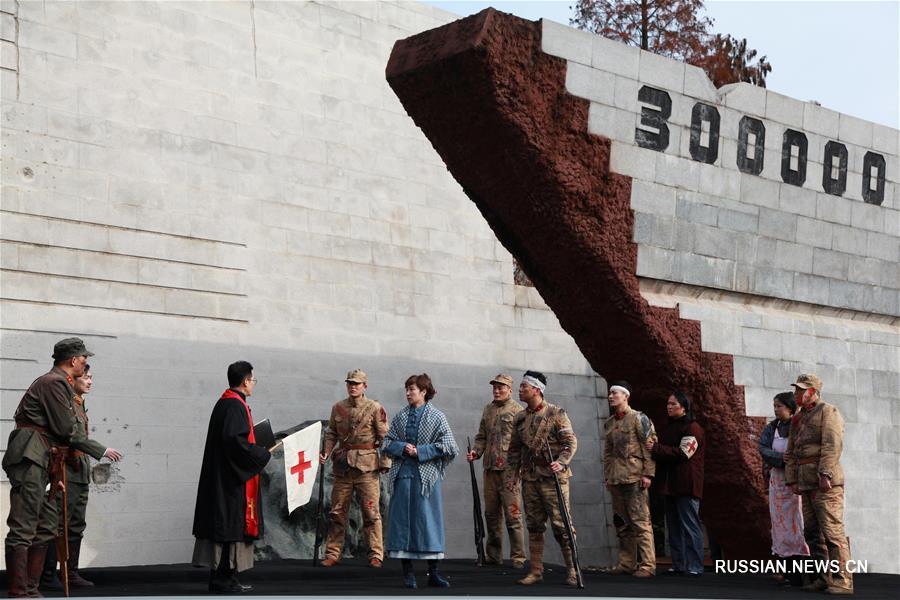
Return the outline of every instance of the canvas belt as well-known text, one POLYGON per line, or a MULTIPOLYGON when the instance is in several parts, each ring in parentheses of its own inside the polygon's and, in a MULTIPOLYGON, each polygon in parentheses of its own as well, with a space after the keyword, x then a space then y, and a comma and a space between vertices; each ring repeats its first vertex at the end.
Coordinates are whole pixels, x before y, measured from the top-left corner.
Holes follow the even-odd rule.
POLYGON ((801 465, 810 464, 814 464, 819 462, 820 458, 819 456, 814 456, 816 457, 809 457, 801 459, 798 460, 798 464, 801 465))

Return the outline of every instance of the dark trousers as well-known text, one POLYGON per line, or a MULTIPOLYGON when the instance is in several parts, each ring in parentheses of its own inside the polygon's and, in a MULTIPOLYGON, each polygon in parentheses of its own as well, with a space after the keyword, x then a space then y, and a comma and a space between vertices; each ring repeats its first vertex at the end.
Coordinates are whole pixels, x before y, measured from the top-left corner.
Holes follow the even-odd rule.
POLYGON ((702 528, 699 518, 699 511, 700 499, 690 496, 666 496, 666 520, 669 536, 673 569, 677 571, 687 571, 697 573, 703 573, 704 540, 702 528))

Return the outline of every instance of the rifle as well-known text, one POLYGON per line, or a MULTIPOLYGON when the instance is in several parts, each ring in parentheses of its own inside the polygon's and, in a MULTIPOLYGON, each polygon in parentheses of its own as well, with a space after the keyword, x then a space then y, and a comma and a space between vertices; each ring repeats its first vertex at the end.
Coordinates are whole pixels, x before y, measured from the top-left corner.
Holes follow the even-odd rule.
MULTIPOLYGON (((319 562, 319 551, 324 538, 323 524, 327 527, 324 516, 324 486, 325 464, 321 464, 319 469, 318 486, 316 521, 313 566, 317 566, 319 562)), ((324 436, 321 443, 321 448, 320 453, 324 453, 324 436)), ((328 457, 325 458, 327 463, 328 457)))
MULTIPOLYGON (((577 545, 570 517, 557 472, 550 470, 553 474, 556 492, 561 515, 565 526, 571 547, 573 561, 576 574, 577 585, 579 589, 583 589, 584 585, 577 552, 577 545)), ((554 462, 552 451, 548 440, 545 440, 545 447, 548 454, 550 463, 554 462)))
POLYGON ((67 476, 67 469, 66 460, 69 449, 60 447, 51 447, 51 477, 49 498, 52 503, 61 482, 61 501, 62 507, 61 528, 58 524, 57 534, 55 541, 56 550, 62 584, 65 597, 69 597, 68 561, 69 557, 68 536, 67 476))
MULTIPOLYGON (((483 519, 480 496, 473 462, 469 462, 473 499, 474 534, 477 558, 476 563, 477 566, 482 566, 485 561, 484 541, 485 535, 485 527, 483 519)), ((471 452, 471 440, 467 436, 467 452, 471 452)))

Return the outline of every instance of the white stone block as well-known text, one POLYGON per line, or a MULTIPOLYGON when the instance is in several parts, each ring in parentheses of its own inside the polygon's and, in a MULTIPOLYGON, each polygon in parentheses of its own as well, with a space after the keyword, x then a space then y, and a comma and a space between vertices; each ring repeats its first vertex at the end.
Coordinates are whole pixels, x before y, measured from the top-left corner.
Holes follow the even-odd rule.
POLYGON ((784 184, 780 186, 779 199, 779 208, 783 211, 805 216, 808 217, 815 217, 816 213, 817 199, 817 195, 814 190, 802 188, 792 185, 784 184))
POLYGON ((851 222, 852 214, 852 202, 846 198, 823 193, 818 193, 817 198, 816 219, 827 221, 841 225, 846 225, 851 222))
POLYGON ((566 65, 566 90, 573 95, 610 106, 614 105, 615 78, 613 74, 601 71, 592 67, 573 62, 566 65))
POLYGON ((703 69, 695 66, 685 64, 684 94, 690 97, 712 105, 718 104, 718 92, 703 69))
POLYGON ((685 67, 684 63, 646 51, 641 51, 639 66, 639 81, 645 84, 678 94, 682 94, 684 89, 685 67))
POLYGON ((0 13, 0 40, 14 42, 16 38, 16 20, 14 15, 6 13, 0 13))
POLYGON ((779 360, 782 360, 781 335, 779 332, 744 327, 741 330, 741 338, 742 346, 741 355, 751 357, 779 360))
POLYGON ((701 348, 707 352, 715 352, 733 355, 741 351, 741 347, 740 326, 736 324, 709 322, 703 322, 701 328, 701 348))
POLYGON ((850 227, 836 224, 833 228, 833 239, 832 246, 834 250, 862 256, 866 256, 867 246, 867 232, 856 230, 850 227))
POLYGON ((646 181, 654 181, 656 177, 656 158, 659 153, 652 150, 641 148, 628 143, 624 143, 614 140, 611 145, 610 160, 610 170, 615 173, 646 181))
POLYGON ((18 49, 14 43, 6 41, 0 41, 0 68, 7 69, 14 71, 18 70, 18 49))
POLYGON ((637 48, 626 44, 607 39, 595 34, 592 41, 592 52, 591 65, 595 68, 634 80, 638 79, 641 51, 637 48))
POLYGON ((631 206, 633 210, 645 212, 660 216, 675 217, 675 188, 636 179, 632 183, 631 206))
POLYGON ((638 276, 664 280, 672 280, 675 269, 675 265, 676 253, 665 249, 644 245, 639 245, 636 272, 638 276))
POLYGON ((780 198, 780 188, 779 184, 773 181, 756 176, 740 173, 741 191, 740 200, 747 203, 763 207, 776 208, 779 206, 780 198))
POLYGON ((830 223, 817 219, 800 216, 797 220, 797 232, 796 237, 799 242, 814 247, 827 249, 832 247, 832 226, 830 223))
POLYGON ((741 175, 738 171, 725 169, 718 165, 713 165, 698 163, 699 175, 699 192, 713 196, 727 198, 733 200, 741 200, 741 175))
POLYGON ((786 126, 793 129, 802 129, 805 103, 799 101, 789 97, 767 90, 766 95, 766 107, 765 114, 766 118, 786 126))
POLYGON ((41 24, 30 21, 19 20, 18 45, 23 48, 27 48, 68 57, 73 59, 77 57, 76 35, 67 31, 47 27, 41 24))
POLYGON ((586 65, 591 65, 592 49, 595 36, 590 33, 565 26, 547 19, 541 19, 542 33, 541 37, 542 51, 548 54, 586 65))
POLYGON ((631 112, 640 114, 641 110, 641 104, 638 99, 638 94, 642 84, 636 79, 620 76, 615 76, 614 83, 614 107, 631 112))
POLYGON ((741 83, 724 85, 718 90, 720 101, 727 106, 745 114, 759 118, 765 118, 766 100, 767 89, 747 83, 741 83))
POLYGON ((634 145, 635 132, 637 120, 635 113, 592 102, 589 109, 588 120, 588 129, 590 133, 628 144, 634 145))
POLYGON ((874 132, 872 123, 861 119, 844 114, 840 114, 838 140, 847 142, 869 148, 873 147, 874 132))
POLYGON ((866 251, 866 255, 874 258, 878 258, 888 262, 900 262, 900 240, 899 238, 873 232, 867 233, 866 251))
POLYGON ((818 105, 811 101, 804 103, 803 128, 805 131, 812 132, 822 135, 830 139, 837 139, 839 134, 839 123, 840 113, 828 109, 818 105))
MULTIPOLYGON (((872 149, 878 152, 884 153, 896 156, 900 150, 900 132, 896 129, 873 123, 873 140, 872 149)), ((900 177, 900 174, 895 174, 895 182, 897 177, 900 177)))
POLYGON ((695 191, 699 190, 699 163, 691 160, 667 154, 657 153, 656 166, 656 181, 661 184, 675 187, 682 190, 695 191))

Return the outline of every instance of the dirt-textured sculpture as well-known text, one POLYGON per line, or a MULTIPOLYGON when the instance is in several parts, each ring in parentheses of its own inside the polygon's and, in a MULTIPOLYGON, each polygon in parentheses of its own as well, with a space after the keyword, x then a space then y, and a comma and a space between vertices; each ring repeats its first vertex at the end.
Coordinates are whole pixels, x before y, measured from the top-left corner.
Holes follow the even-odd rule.
POLYGON ((766 556, 769 548, 769 521, 756 442, 759 423, 745 416, 743 388, 734 384, 732 356, 701 351, 699 322, 679 318, 678 310, 650 306, 641 295, 636 271, 637 247, 632 241, 631 179, 609 171, 610 140, 588 134, 588 102, 566 93, 566 61, 541 52, 541 25, 491 9, 395 43, 386 74, 390 86, 507 249, 516 256, 550 308, 598 373, 608 378, 625 378, 634 385, 633 404, 649 413, 660 426, 665 422, 665 400, 672 389, 684 389, 694 398, 697 418, 707 432, 706 480, 701 513, 707 528, 729 558, 766 556))

